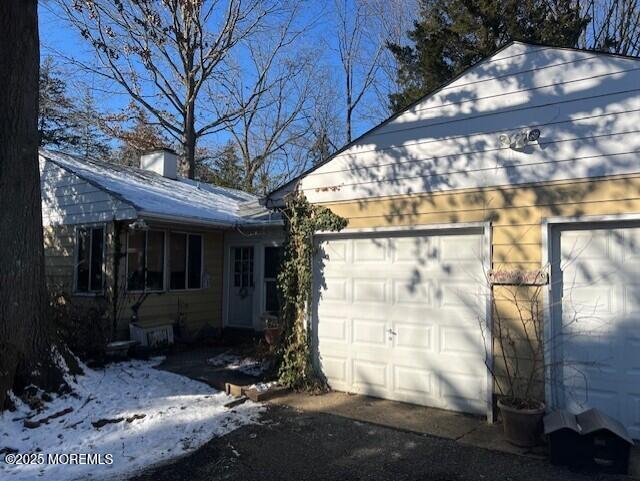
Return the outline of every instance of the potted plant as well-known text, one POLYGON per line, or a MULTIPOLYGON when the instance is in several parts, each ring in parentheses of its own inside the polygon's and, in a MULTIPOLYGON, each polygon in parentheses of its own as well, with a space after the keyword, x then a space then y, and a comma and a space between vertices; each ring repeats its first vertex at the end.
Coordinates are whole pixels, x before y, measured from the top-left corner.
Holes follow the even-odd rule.
POLYGON ((265 340, 269 346, 273 347, 279 343, 282 333, 282 324, 277 316, 271 315, 267 315, 264 320, 265 324, 264 335, 265 340))
POLYGON ((518 285, 495 285, 492 298, 493 314, 491 332, 487 332, 487 326, 482 326, 484 337, 490 336, 494 347, 494 356, 491 360, 487 354, 487 364, 499 395, 497 403, 501 415, 505 437, 510 443, 522 447, 531 447, 541 443, 542 421, 545 412, 544 393, 545 359, 541 305, 541 285, 518 285))

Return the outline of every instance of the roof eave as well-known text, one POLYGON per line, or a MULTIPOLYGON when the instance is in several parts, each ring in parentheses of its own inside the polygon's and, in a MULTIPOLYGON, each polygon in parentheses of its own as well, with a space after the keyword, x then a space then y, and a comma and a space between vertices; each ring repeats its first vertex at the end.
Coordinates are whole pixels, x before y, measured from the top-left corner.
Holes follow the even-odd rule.
POLYGON ((284 222, 280 219, 258 220, 241 219, 231 222, 223 222, 204 219, 156 213, 138 210, 138 216, 143 219, 151 221, 193 226, 200 227, 205 227, 223 230, 232 230, 240 226, 246 227, 275 226, 282 226, 284 222))

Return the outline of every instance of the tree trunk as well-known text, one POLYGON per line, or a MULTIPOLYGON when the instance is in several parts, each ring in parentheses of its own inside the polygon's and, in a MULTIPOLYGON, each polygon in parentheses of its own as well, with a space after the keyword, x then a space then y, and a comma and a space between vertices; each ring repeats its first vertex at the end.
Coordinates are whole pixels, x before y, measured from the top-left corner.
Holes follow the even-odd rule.
POLYGON ((352 83, 351 72, 348 67, 346 70, 346 143, 350 143, 352 138, 352 116, 353 108, 352 101, 353 103, 352 94, 352 83))
POLYGON ((33 377, 45 378, 50 376, 51 354, 48 326, 48 307, 44 273, 44 258, 38 150, 38 107, 39 45, 37 15, 37 0, 3 0, 0 4, 0 134, 0 378, 0 410, 7 405, 7 391, 28 385, 33 377))
POLYGON ((195 116, 194 112, 195 108, 195 104, 191 103, 186 105, 186 111, 184 117, 184 127, 182 136, 183 158, 183 173, 190 179, 194 179, 195 175, 195 165, 196 145, 197 141, 195 129, 195 116))

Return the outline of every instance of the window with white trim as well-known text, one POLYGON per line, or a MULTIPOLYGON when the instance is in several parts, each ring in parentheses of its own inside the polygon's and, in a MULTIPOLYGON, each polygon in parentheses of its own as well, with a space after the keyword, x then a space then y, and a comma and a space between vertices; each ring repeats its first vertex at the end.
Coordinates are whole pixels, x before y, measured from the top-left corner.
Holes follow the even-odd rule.
POLYGON ((101 292, 103 289, 103 283, 104 227, 82 227, 77 229, 76 234, 76 256, 75 279, 75 291, 79 293, 88 293, 101 292))
POLYGON ((170 290, 200 289, 202 286, 203 244, 202 235, 172 232, 169 239, 170 290))
POLYGON ((127 290, 132 291, 160 291, 164 290, 164 257, 165 235, 163 231, 145 230, 133 230, 128 233, 127 240, 127 290))

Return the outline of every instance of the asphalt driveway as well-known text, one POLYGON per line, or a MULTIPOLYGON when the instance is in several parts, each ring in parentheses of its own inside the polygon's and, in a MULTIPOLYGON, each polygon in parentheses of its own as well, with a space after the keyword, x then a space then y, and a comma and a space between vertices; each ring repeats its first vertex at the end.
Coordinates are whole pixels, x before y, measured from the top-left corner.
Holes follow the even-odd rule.
POLYGON ((201 481, 222 480, 255 481, 350 480, 422 480, 427 481, 490 480, 573 481, 630 479, 622 476, 574 472, 552 466, 548 462, 460 444, 452 440, 383 427, 329 414, 301 412, 288 407, 271 405, 264 415, 262 425, 243 427, 226 436, 213 440, 194 453, 170 465, 160 467, 137 476, 134 481, 174 481, 178 480, 201 481))

